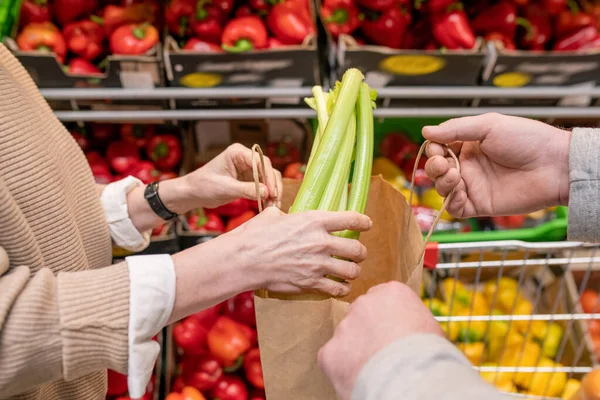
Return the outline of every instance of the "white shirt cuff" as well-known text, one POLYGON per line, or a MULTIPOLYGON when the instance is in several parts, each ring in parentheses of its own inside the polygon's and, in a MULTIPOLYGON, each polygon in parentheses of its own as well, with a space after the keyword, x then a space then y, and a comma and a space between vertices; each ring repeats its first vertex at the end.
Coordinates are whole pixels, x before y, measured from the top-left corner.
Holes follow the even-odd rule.
POLYGON ((130 281, 130 319, 128 329, 129 356, 128 361, 128 385, 130 398, 139 399, 145 394, 147 385, 152 375, 156 360, 160 352, 160 345, 152 339, 166 324, 172 312, 175 299, 176 282, 174 265, 170 255, 147 255, 127 257, 130 281))
POLYGON ((129 217, 127 202, 127 194, 134 188, 143 184, 139 179, 130 176, 126 178, 112 183, 106 186, 102 194, 101 199, 112 240, 118 246, 133 252, 137 252, 146 248, 150 242, 151 230, 146 232, 140 233, 135 227, 129 217))

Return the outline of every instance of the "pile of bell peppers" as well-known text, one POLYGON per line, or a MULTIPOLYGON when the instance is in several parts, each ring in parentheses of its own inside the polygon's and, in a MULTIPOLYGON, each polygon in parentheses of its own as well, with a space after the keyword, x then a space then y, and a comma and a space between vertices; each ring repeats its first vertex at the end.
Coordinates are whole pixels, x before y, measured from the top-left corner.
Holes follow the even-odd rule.
POLYGON ((257 336, 253 292, 245 292, 201 312, 194 314, 175 324, 172 331, 174 341, 178 349, 179 375, 174 377, 167 400, 199 399, 242 400, 265 400, 264 382, 257 336), (188 397, 189 393, 193 393, 193 397, 188 397))
POLYGON ((206 52, 228 52, 239 53, 248 51, 275 48, 291 45, 301 45, 308 36, 316 33, 314 21, 310 11, 309 0, 284 0, 280 1, 260 0, 251 0, 240 2, 229 0, 210 1, 206 0, 170 0, 165 11, 165 18, 169 33, 181 41, 185 51, 206 52))
POLYGON ((175 178, 182 159, 182 147, 178 132, 167 126, 128 124, 102 124, 97 123, 80 127, 75 125, 67 127, 86 156, 96 182, 100 184, 107 184, 130 175, 136 177, 146 184, 155 181, 175 178))
POLYGON ((384 46, 397 49, 444 50, 461 50, 472 49, 476 46, 478 36, 485 41, 497 43, 498 47, 505 51, 519 50, 532 51, 585 51, 600 48, 600 36, 597 29, 600 16, 600 7, 595 6, 589 1, 563 0, 396 0, 323 0, 320 12, 320 17, 331 36, 336 39, 341 35, 351 35, 359 45, 366 44, 384 46))
POLYGON ((242 198, 240 198, 222 206, 212 209, 197 209, 192 211, 187 214, 184 226, 184 230, 195 235, 204 236, 214 236, 231 231, 242 225, 258 214, 258 202, 242 198))
POLYGON ((141 55, 152 49, 160 42, 159 29, 160 4, 159 0, 119 1, 115 4, 93 0, 22 0, 19 22, 19 30, 16 40, 20 50, 53 53, 66 72, 73 75, 93 76, 102 75, 102 70, 98 67, 106 56, 113 54, 124 55, 141 55))

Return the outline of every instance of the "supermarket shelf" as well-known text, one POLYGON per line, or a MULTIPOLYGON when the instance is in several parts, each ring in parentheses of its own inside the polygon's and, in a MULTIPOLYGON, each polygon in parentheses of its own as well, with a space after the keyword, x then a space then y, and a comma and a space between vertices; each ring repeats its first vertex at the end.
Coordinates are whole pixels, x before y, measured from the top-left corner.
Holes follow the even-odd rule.
MULTIPOLYGON (((292 97, 303 97, 311 95, 311 88, 307 87, 299 88, 214 88, 202 89, 180 88, 130 89, 112 88, 86 89, 41 89, 43 96, 48 100, 100 100, 104 99, 119 100, 203 99, 258 99, 292 97)), ((600 97, 600 88, 588 87, 537 87, 515 88, 477 87, 461 87, 450 86, 446 87, 391 87, 376 89, 380 98, 429 99, 512 98, 536 98, 541 99, 574 96, 581 96, 600 97)))
MULTIPOLYGON (((315 116, 314 111, 308 108, 270 109, 266 108, 246 109, 200 109, 178 110, 121 110, 99 111, 56 111, 55 114, 59 120, 66 122, 102 122, 172 120, 187 121, 198 120, 247 119, 298 119, 311 118, 315 116)), ((420 108, 382 108, 374 110, 374 116, 380 118, 413 117, 455 117, 475 115, 492 112, 499 112, 510 115, 537 118, 600 118, 600 107, 521 107, 471 108, 467 107, 445 108, 424 107, 420 108)))

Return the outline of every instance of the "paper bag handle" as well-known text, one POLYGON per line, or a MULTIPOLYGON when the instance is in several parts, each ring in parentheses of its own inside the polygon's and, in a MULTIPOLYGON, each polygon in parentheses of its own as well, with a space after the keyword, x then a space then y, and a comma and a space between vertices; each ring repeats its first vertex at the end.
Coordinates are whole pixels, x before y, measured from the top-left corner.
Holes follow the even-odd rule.
MULTIPOLYGON (((258 205, 259 213, 263 211, 264 206, 263 201, 260 195, 260 175, 266 180, 266 172, 263 152, 261 148, 257 143, 252 146, 252 156, 251 160, 253 175, 253 179, 255 184, 256 194, 256 198, 258 205), (259 175, 258 166, 258 162, 255 162, 255 155, 258 154, 258 156, 261 168, 261 173, 259 175)), ((279 189, 277 179, 275 172, 274 171, 275 192, 275 198, 279 200, 279 189)))
MULTIPOLYGON (((419 261, 419 265, 423 260, 427 245, 437 226, 442 216, 453 196, 455 192, 454 188, 446 198, 445 198, 441 208, 438 212, 424 241, 423 247, 419 261)), ((415 180, 419 162, 427 146, 432 141, 426 140, 420 148, 416 158, 411 180, 410 193, 408 204, 411 205, 415 187, 415 180)), ((450 156, 454 159, 457 169, 460 175, 460 164, 457 157, 447 144, 440 144, 445 147, 450 156)))

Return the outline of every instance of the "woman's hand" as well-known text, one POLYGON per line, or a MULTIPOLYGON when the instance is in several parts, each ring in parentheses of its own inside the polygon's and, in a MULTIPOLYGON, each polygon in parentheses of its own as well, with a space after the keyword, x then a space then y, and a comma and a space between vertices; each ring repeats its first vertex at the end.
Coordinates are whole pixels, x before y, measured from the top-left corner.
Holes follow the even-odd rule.
POLYGON ((548 207, 567 203, 569 191, 569 171, 568 158, 571 133, 537 121, 493 113, 449 120, 437 126, 423 127, 423 136, 435 143, 429 143, 427 150, 428 159, 425 168, 428 177, 433 180, 440 195, 446 196, 456 187, 455 193, 448 207, 448 213, 459 218, 481 216, 522 214, 548 207), (448 144, 458 157, 461 169, 459 174, 452 159, 443 147, 436 143, 448 144))
MULTIPOLYGON (((252 150, 240 144, 233 144, 203 167, 185 176, 185 183, 191 195, 196 201, 196 207, 214 208, 240 198, 255 200, 257 196, 252 170, 252 150)), ((266 157, 264 157, 266 176, 263 177, 258 154, 256 154, 255 159, 261 179, 260 188, 261 198, 269 204, 279 205, 282 188, 282 177, 280 172, 272 167, 271 161, 266 157)))
POLYGON ((330 275, 349 280, 357 279, 361 270, 358 264, 366 258, 366 248, 358 241, 333 236, 329 233, 348 229, 366 232, 373 224, 367 216, 353 212, 332 212, 312 211, 288 215, 273 207, 268 207, 261 214, 234 230, 202 244, 173 255, 177 280, 177 290, 174 310, 170 321, 174 321, 224 300, 244 291, 266 289, 282 293, 294 294, 304 291, 320 291, 336 297, 345 296, 350 291, 350 284, 333 281, 324 276, 330 275), (335 259, 331 256, 337 256, 348 260, 335 259))

